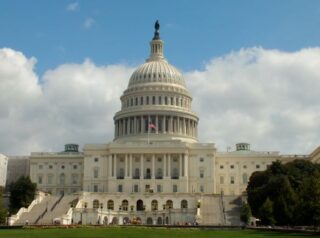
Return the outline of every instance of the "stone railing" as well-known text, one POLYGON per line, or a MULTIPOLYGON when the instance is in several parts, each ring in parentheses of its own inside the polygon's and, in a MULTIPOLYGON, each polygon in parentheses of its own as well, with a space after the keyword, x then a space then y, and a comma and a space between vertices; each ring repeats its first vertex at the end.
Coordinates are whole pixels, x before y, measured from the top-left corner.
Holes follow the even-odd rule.
POLYGON ((18 210, 17 214, 13 215, 10 217, 9 218, 8 223, 10 226, 14 225, 15 222, 19 219, 22 214, 26 212, 30 212, 34 206, 40 203, 48 194, 42 192, 38 192, 35 199, 32 202, 28 207, 28 208, 23 207, 18 210))

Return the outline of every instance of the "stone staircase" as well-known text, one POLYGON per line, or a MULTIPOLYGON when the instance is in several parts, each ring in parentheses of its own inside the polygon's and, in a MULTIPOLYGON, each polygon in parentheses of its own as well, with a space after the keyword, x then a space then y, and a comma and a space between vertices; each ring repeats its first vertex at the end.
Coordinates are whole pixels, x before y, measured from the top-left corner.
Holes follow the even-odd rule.
POLYGON ((62 197, 55 197, 55 202, 51 205, 53 206, 49 206, 48 212, 44 215, 42 219, 39 220, 37 224, 53 224, 54 219, 59 218, 60 218, 65 214, 67 213, 71 206, 71 203, 76 200, 77 200, 79 196, 77 195, 66 195, 62 197))
POLYGON ((203 195, 201 198, 201 206, 200 210, 201 216, 201 225, 225 225, 223 210, 221 203, 221 196, 219 195, 203 195))
POLYGON ((26 212, 22 213, 18 220, 13 224, 16 225, 23 225, 27 224, 31 225, 32 224, 36 224, 36 222, 40 216, 41 215, 45 213, 49 204, 52 200, 52 197, 50 196, 46 196, 41 202, 33 206, 31 210, 28 212, 26 212))
POLYGON ((234 225, 236 226, 241 225, 240 217, 240 213, 242 204, 242 201, 240 196, 222 196, 222 197, 224 208, 226 223, 226 225, 234 225))

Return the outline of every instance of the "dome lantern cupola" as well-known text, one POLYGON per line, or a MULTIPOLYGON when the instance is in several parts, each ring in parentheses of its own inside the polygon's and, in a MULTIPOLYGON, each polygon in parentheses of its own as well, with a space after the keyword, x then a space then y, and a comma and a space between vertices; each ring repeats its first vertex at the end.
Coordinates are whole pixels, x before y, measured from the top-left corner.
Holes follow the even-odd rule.
POLYGON ((150 56, 146 61, 147 62, 161 60, 165 60, 163 53, 163 42, 160 38, 160 34, 159 29, 160 31, 160 25, 158 21, 158 19, 155 24, 155 31, 154 36, 150 44, 151 49, 150 56))

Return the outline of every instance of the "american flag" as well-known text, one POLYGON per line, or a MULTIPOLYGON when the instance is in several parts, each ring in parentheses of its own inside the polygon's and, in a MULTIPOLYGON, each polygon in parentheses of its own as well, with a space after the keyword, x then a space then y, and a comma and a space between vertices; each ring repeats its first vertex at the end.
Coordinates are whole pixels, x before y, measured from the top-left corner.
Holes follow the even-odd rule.
POLYGON ((156 125, 152 123, 150 123, 149 125, 149 129, 150 128, 156 129, 156 125))

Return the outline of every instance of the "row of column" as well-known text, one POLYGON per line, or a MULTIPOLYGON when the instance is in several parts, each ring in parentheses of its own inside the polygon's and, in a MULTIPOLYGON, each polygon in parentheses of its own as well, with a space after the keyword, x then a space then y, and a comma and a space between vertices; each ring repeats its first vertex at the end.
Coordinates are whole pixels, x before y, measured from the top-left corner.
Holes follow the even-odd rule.
POLYGON ((123 118, 119 119, 115 121, 115 136, 116 138, 127 135, 135 135, 147 133, 155 133, 157 134, 172 133, 190 136, 197 137, 197 121, 188 118, 172 116, 162 116, 156 115, 152 116, 138 116, 123 118), (155 125, 155 128, 150 128, 149 124, 155 125))
MULTIPOLYGON (((138 155, 128 154, 122 155, 116 154, 112 154, 107 157, 108 161, 108 177, 116 178, 118 174, 117 173, 117 168, 119 165, 119 159, 125 157, 124 166, 124 178, 133 178, 133 172, 135 168, 139 168, 139 173, 140 179, 144 179, 145 174, 145 169, 147 169, 145 166, 145 160, 151 156, 145 157, 147 156, 143 154, 138 155), (139 158, 139 166, 134 168, 133 167, 133 161, 135 158, 139 158)), ((164 154, 161 155, 162 161, 162 177, 169 178, 173 176, 172 171, 172 164, 173 156, 178 156, 178 165, 179 163, 178 177, 188 177, 188 154, 164 154)), ((160 155, 153 154, 151 157, 151 179, 156 179, 156 163, 157 163, 156 159, 160 157, 160 155)))
POLYGON ((191 100, 187 98, 181 97, 174 97, 159 95, 161 96, 149 96, 133 97, 122 100, 122 109, 131 107, 136 106, 153 105, 157 105, 172 106, 181 107, 189 109, 191 109, 191 100))

